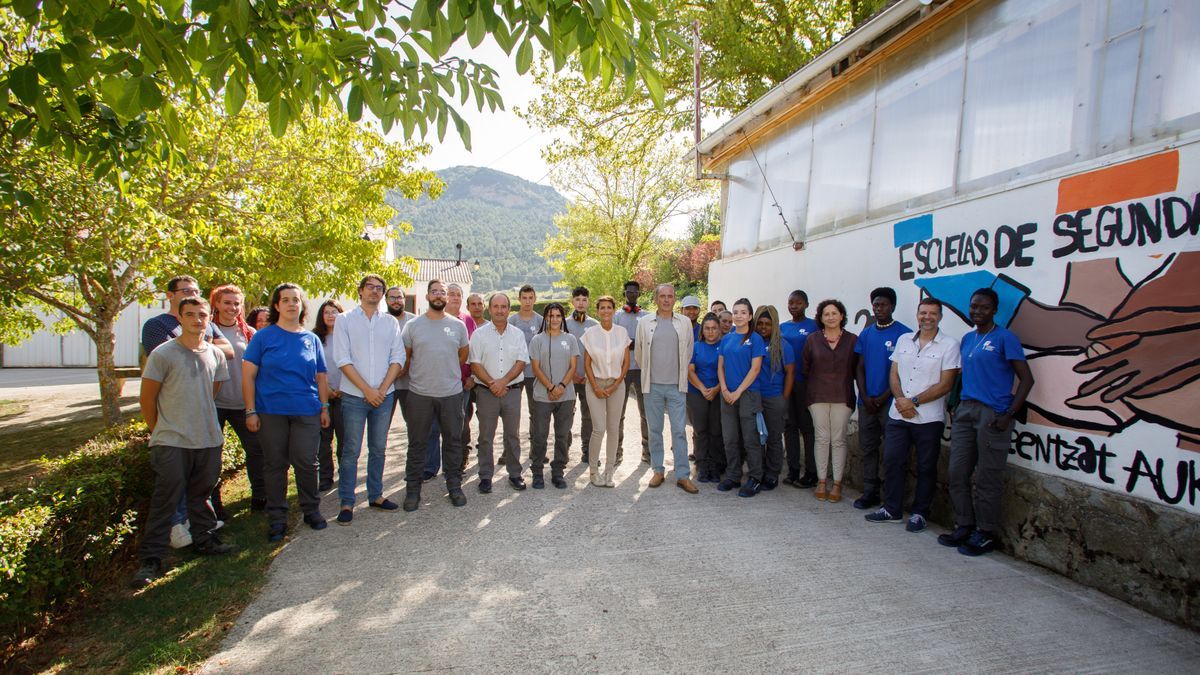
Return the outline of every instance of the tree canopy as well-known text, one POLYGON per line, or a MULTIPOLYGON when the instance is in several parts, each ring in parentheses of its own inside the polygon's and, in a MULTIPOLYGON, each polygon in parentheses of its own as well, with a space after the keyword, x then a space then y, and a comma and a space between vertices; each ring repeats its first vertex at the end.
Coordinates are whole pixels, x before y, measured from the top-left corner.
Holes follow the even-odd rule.
MULTIPOLYGON (((269 131, 278 138, 304 114, 334 103, 354 122, 368 109, 386 131, 400 124, 407 139, 434 130, 441 139, 452 122, 469 147, 469 130, 454 106, 473 101, 478 108, 503 106, 494 71, 487 65, 447 56, 451 45, 464 36, 473 47, 489 37, 515 58, 519 73, 528 70, 538 48, 558 67, 574 54, 584 74, 609 80, 619 72, 631 92, 640 81, 653 100, 663 100, 663 88, 653 66, 676 38, 673 19, 650 0, 564 1, 518 0, 416 0, 412 5, 374 0, 295 1, 285 0, 4 0, 0 5, 0 142, 28 139, 90 169, 95 177, 115 175, 117 184, 131 165, 146 157, 181 151, 190 141, 180 106, 221 102, 228 114, 238 113, 252 96, 265 107, 269 131)), ((0 198, 28 205, 34 195, 19 191, 10 172, 0 174, 0 198)))

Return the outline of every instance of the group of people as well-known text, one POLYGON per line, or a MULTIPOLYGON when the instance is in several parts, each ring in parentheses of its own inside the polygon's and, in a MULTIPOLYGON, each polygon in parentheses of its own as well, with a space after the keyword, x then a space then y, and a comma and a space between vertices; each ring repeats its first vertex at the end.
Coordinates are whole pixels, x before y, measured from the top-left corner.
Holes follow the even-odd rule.
POLYGON ((857 408, 864 492, 854 503, 872 523, 907 522, 908 531, 924 530, 934 494, 948 399, 954 402, 949 481, 957 528, 937 540, 970 556, 994 549, 1012 421, 1034 384, 1018 338, 994 322, 999 297, 988 287, 975 292, 968 310, 975 329, 960 342, 940 330, 942 303, 927 296, 917 306, 915 331, 895 319, 896 292, 883 286, 869 294, 874 321, 857 335, 847 330, 847 308, 835 298, 821 301, 810 319, 807 293, 797 289, 787 297, 789 320, 781 323, 775 306, 714 301, 706 315, 697 297, 684 297, 678 312, 673 285, 657 285, 650 309, 638 305, 643 290, 635 280, 624 284, 622 303, 607 294, 592 302, 588 288, 573 289, 570 310, 554 301, 536 313, 534 288, 520 288, 516 312, 507 293, 463 296, 462 287, 431 280, 426 289, 427 310, 418 316, 405 310, 405 291, 370 273, 357 284, 358 304, 348 311, 332 298, 319 307, 312 330, 307 329, 307 298, 298 285, 282 283, 272 291, 264 324, 243 315, 244 294, 232 284, 214 288, 206 302, 192 276, 174 277, 165 287, 170 309, 143 327, 142 413, 152 433, 150 443, 156 480, 135 587, 159 577, 166 547, 188 543, 201 555, 231 551, 217 533, 224 517, 218 481, 224 424, 228 421, 245 449, 252 510, 266 510, 270 542, 287 536, 287 473, 292 469, 304 523, 318 531, 328 525, 319 508, 321 493, 337 487, 340 525, 353 523, 361 448, 367 446, 366 496, 370 509, 417 511, 423 484, 443 472, 450 504, 464 506, 463 475, 471 448, 470 417, 477 419, 478 492, 491 493, 497 462, 514 490, 525 490, 520 425, 525 407, 532 488, 544 489, 547 463, 553 487, 565 490, 575 412, 580 411, 582 456, 595 487, 612 487, 615 467, 623 460, 623 431, 628 399, 635 399, 641 426, 642 459, 651 465, 650 489, 665 483, 668 440, 676 486, 694 495, 702 482, 749 499, 782 483, 813 490, 817 500, 842 501, 848 419, 857 408), (387 436, 398 407, 408 433, 404 496, 400 506, 386 497, 383 482, 387 436), (911 448, 916 454, 916 487, 907 521, 903 508, 911 448), (502 424, 502 448, 496 459, 495 434, 502 424))

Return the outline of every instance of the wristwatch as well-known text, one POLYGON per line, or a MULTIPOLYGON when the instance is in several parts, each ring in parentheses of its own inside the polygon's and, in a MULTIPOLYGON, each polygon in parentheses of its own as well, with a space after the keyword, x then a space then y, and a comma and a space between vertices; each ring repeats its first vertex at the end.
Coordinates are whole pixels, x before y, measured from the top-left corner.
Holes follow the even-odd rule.
POLYGON ((910 399, 915 407, 919 407, 920 404, 919 399, 919 395, 914 395, 910 399))

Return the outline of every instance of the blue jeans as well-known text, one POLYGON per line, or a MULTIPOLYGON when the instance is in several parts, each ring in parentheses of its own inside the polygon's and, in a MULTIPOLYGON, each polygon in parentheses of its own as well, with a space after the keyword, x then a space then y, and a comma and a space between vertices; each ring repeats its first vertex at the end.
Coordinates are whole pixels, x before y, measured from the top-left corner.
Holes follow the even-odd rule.
POLYGON ((341 506, 354 506, 358 464, 365 428, 367 435, 368 454, 367 477, 366 483, 368 500, 373 502, 383 498, 382 476, 384 470, 386 441, 392 418, 392 399, 395 393, 389 393, 379 407, 372 407, 364 398, 342 393, 343 444, 340 448, 338 492, 341 506))
POLYGON ((686 394, 672 384, 651 384, 649 389, 644 393, 647 425, 649 433, 649 448, 652 470, 658 473, 664 473, 664 424, 663 417, 664 411, 670 420, 672 448, 676 479, 688 479, 691 473, 686 436, 686 394))

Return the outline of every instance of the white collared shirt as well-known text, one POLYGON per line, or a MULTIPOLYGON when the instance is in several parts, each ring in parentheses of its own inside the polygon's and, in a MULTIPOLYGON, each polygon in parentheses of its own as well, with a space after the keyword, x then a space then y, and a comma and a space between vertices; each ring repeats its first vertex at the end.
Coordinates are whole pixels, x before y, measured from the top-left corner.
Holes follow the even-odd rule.
MULTIPOLYGON (((897 367, 897 373, 904 396, 910 398, 925 391, 939 382, 944 371, 958 369, 962 365, 958 341, 939 330, 933 339, 922 348, 919 341, 919 331, 907 333, 898 338, 891 360, 897 367)), ((893 399, 889 412, 889 418, 917 424, 945 421, 945 406, 947 397, 943 396, 936 401, 922 402, 916 408, 917 416, 906 420, 899 412, 893 399)))
MULTIPOLYGON (((507 325, 502 335, 494 323, 490 321, 484 325, 477 328, 470 338, 468 362, 472 364, 479 363, 493 379, 502 378, 511 370, 516 362, 530 363, 528 349, 523 332, 511 325, 507 325)), ((524 378, 523 371, 519 371, 508 386, 522 382, 524 378)), ((486 386, 487 383, 475 377, 475 381, 486 386)))
MULTIPOLYGON (((334 327, 333 338, 336 367, 340 370, 343 366, 352 365, 361 377, 369 386, 378 388, 391 364, 405 364, 405 352, 401 338, 401 330, 397 320, 385 311, 376 311, 370 318, 359 306, 339 315, 334 327)), ((364 393, 347 377, 343 377, 339 385, 340 391, 353 396, 364 397, 364 393)), ((392 391, 395 386, 389 386, 388 391, 392 391)))

